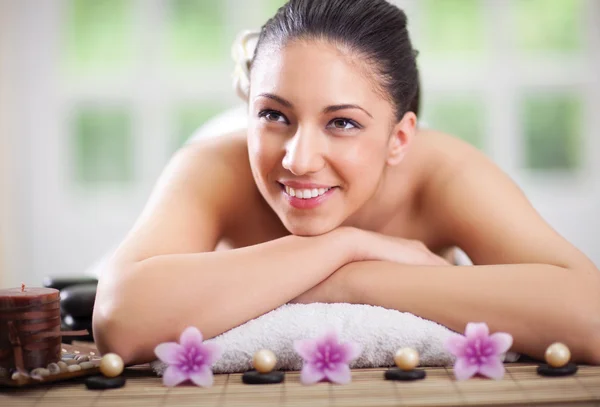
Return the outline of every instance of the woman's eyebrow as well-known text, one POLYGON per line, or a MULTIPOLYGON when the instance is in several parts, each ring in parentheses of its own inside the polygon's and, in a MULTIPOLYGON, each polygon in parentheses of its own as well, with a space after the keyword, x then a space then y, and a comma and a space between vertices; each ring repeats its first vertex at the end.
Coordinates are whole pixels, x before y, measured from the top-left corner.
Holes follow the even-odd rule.
MULTIPOLYGON (((366 113, 369 117, 374 118, 371 114, 363 108, 357 105, 353 104, 342 104, 338 105, 332 105, 327 107, 323 109, 323 113, 330 113, 346 109, 357 109, 361 110, 366 113)), ((274 94, 268 93, 261 93, 256 97, 263 97, 271 99, 275 101, 288 108, 293 109, 293 104, 285 99, 281 97, 274 94)))
POLYGON ((276 95, 268 93, 263 93, 256 96, 259 97, 265 97, 273 100, 281 104, 286 107, 291 109, 293 107, 292 103, 276 95))
POLYGON ((361 110, 366 113, 369 117, 373 118, 373 116, 367 111, 361 107, 357 105, 351 104, 342 104, 340 105, 334 105, 326 107, 323 111, 323 113, 328 113, 335 112, 339 110, 350 109, 357 109, 361 110))

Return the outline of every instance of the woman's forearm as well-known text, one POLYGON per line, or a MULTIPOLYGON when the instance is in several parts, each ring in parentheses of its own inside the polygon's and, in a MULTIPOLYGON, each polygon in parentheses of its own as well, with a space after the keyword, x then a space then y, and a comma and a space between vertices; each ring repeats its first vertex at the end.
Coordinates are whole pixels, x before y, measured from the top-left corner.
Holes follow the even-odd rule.
POLYGON ((258 245, 234 250, 192 254, 180 254, 156 256, 138 263, 121 265, 107 271, 99 284, 94 314, 94 335, 101 352, 116 351, 126 359, 126 363, 142 363, 154 359, 153 350, 157 343, 176 340, 185 327, 193 325, 199 328, 206 338, 211 338, 279 306, 314 286, 351 260, 350 244, 343 230, 339 229, 327 234, 313 237, 289 236, 258 245))
POLYGON ((361 262, 348 264, 337 272, 347 273, 344 279, 349 302, 369 304, 409 312, 424 318, 438 322, 458 332, 463 332, 467 322, 486 322, 492 331, 504 331, 514 335, 513 349, 537 358, 542 358, 546 347, 552 342, 561 341, 570 346, 575 361, 600 364, 598 345, 600 337, 600 283, 598 274, 566 269, 549 265, 509 265, 454 267, 405 266, 386 262, 361 262))

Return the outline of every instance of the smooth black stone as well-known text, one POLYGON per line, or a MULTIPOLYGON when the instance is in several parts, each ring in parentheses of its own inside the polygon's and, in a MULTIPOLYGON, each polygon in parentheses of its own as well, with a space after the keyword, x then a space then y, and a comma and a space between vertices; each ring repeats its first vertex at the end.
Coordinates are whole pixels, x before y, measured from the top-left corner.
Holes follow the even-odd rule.
MULTIPOLYGON (((69 336, 62 336, 62 338, 61 342, 65 344, 70 344, 73 342, 73 338, 77 338, 79 337, 69 336)), ((63 322, 65 321, 61 319, 61 331, 68 331, 72 329, 63 322)))
POLYGON ((124 386, 126 382, 125 377, 121 375, 116 377, 109 378, 101 375, 97 375, 86 378, 85 383, 86 387, 91 390, 99 390, 119 388, 124 386))
POLYGON ((52 288, 56 289, 60 291, 69 286, 79 284, 97 284, 97 279, 90 277, 82 277, 78 278, 74 277, 58 277, 46 276, 43 281, 43 286, 47 288, 52 288))
POLYGON ((70 315, 65 315, 62 320, 62 330, 81 330, 85 329, 90 333, 87 335, 73 336, 63 337, 63 343, 71 343, 73 339, 83 341, 93 341, 92 322, 92 318, 76 318, 70 315), (66 342, 67 339, 70 342, 66 342))
POLYGON ((419 369, 415 369, 408 371, 404 371, 398 368, 392 368, 385 372, 385 380, 408 381, 424 379, 426 376, 426 371, 419 369))
POLYGON ((252 371, 248 371, 243 374, 242 379, 245 384, 273 384, 280 383, 284 381, 284 372, 277 371, 273 371, 268 373, 261 373, 257 371, 253 370, 252 371))
POLYGON ((92 317, 97 287, 97 284, 80 284, 69 286, 60 291, 60 304, 62 313, 71 315, 71 316, 79 318, 90 318, 92 317))
POLYGON ((549 376, 553 377, 564 376, 572 375, 576 373, 578 369, 577 365, 573 363, 569 363, 563 367, 557 368, 553 367, 547 364, 543 364, 537 367, 537 374, 544 376, 549 376))
POLYGON ((70 330, 74 330, 91 329, 92 325, 92 318, 77 318, 70 315, 65 315, 62 320, 63 324, 70 330))

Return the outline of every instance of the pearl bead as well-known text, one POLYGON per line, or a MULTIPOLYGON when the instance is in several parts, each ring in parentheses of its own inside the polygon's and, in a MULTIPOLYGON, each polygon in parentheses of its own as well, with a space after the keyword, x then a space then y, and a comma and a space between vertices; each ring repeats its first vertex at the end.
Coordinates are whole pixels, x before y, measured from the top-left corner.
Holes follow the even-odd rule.
POLYGON ((562 343, 557 342, 550 345, 547 349, 545 353, 545 359, 548 364, 553 367, 557 368, 562 367, 569 363, 571 356, 570 350, 566 345, 562 343))
POLYGON ((268 373, 272 371, 276 364, 277 360, 275 354, 271 351, 267 349, 263 349, 258 351, 254 354, 253 361, 253 365, 256 370, 261 373, 268 373))
POLYGON ((401 348, 395 353, 394 358, 395 363, 401 370, 408 371, 413 369, 418 366, 419 362, 419 354, 415 349, 411 348, 401 348))
POLYGON ((115 377, 120 375, 123 371, 124 367, 124 363, 121 357, 114 353, 108 353, 103 355, 99 367, 102 374, 107 377, 115 377))

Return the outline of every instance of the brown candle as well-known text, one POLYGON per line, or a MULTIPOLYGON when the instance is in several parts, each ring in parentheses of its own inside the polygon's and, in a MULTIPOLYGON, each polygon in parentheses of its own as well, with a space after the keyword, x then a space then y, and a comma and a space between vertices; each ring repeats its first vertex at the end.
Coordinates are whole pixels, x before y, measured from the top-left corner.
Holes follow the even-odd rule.
POLYGON ((14 368, 24 369, 28 371, 37 367, 45 367, 50 363, 59 361, 61 353, 60 312, 60 299, 58 290, 49 288, 25 287, 23 284, 20 288, 0 289, 0 367, 9 369, 14 368))

